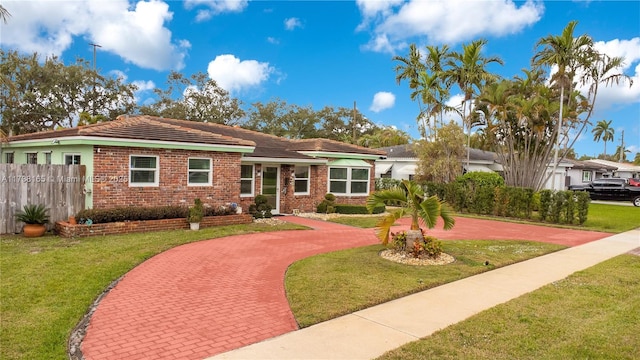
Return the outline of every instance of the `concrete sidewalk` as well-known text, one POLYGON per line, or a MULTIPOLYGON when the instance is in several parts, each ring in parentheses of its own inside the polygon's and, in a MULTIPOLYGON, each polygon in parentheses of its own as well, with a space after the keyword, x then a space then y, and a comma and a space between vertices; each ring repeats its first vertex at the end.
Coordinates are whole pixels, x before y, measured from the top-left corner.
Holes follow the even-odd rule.
POLYGON ((640 247, 640 229, 626 232, 474 276, 373 307, 348 315, 215 356, 210 359, 370 359, 410 342, 430 335, 436 331, 466 319, 482 311, 520 296, 611 258, 640 247))

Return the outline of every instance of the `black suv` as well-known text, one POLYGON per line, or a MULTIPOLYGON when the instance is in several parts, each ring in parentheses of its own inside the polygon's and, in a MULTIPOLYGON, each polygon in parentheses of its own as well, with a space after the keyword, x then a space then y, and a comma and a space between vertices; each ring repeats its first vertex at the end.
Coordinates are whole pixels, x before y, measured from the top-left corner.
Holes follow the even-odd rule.
POLYGON ((632 201, 635 206, 640 206, 640 187, 630 186, 628 180, 623 178, 603 178, 601 179, 597 179, 588 184, 582 185, 573 185, 569 186, 569 190, 582 191, 588 191, 591 199, 596 200, 623 201, 632 201))

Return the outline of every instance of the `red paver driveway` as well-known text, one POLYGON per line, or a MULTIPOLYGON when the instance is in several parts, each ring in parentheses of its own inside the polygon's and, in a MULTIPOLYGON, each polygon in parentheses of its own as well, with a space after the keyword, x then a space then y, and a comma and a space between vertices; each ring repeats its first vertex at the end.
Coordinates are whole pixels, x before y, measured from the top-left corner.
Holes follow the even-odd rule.
MULTIPOLYGON (((310 226, 315 230, 291 231, 234 236, 182 245, 151 258, 125 275, 119 283, 103 298, 92 317, 82 345, 83 354, 87 360, 110 359, 201 359, 298 329, 286 299, 283 280, 287 267, 297 260, 316 254, 377 243, 373 229, 361 229, 297 217, 283 217, 284 220, 310 226)), ((457 218, 455 228, 450 231, 432 229, 429 233, 441 239, 517 239, 553 242, 571 246, 606 237, 606 233, 577 231, 465 218, 457 218)))

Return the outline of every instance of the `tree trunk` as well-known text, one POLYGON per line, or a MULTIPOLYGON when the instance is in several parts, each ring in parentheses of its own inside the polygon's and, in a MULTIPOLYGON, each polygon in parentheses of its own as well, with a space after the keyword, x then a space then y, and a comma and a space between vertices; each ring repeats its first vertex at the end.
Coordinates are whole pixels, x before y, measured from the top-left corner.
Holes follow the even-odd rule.
POLYGON ((416 242, 422 242, 424 239, 424 237, 421 230, 410 230, 406 231, 406 238, 405 251, 409 252, 413 251, 415 241, 416 242))

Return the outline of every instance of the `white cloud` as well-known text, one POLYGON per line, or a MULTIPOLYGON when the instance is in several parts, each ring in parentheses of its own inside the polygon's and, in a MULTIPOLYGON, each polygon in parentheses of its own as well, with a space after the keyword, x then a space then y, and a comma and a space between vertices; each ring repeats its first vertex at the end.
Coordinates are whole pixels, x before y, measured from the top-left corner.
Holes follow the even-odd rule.
POLYGON ((388 92, 379 92, 374 95, 372 104, 370 110, 377 113, 386 109, 392 108, 395 104, 395 94, 388 92))
MULTIPOLYGON (((630 87, 628 81, 622 82, 618 84, 611 84, 607 86, 604 84, 599 85, 595 108, 598 113, 619 105, 626 105, 636 103, 640 103, 640 38, 637 37, 630 40, 621 40, 617 39, 605 42, 596 42, 595 46, 598 51, 606 54, 611 57, 616 57, 620 56, 625 58, 624 66, 615 72, 622 72, 630 77, 634 85, 630 87)), ((588 90, 588 85, 580 88, 581 92, 586 93, 588 90)))
POLYGON ((255 60, 246 60, 242 61, 231 54, 218 55, 214 60, 209 63, 207 71, 210 78, 215 80, 219 86, 230 92, 237 92, 249 88, 257 86, 268 79, 271 74, 275 71, 268 63, 259 62, 255 60))
POLYGON ((270 44, 274 44, 276 45, 280 43, 280 42, 277 38, 271 37, 267 37, 267 42, 272 43, 270 44))
POLYGON ((544 8, 541 2, 530 0, 519 6, 511 0, 497 1, 476 1, 460 0, 438 1, 411 0, 398 7, 396 1, 384 1, 378 4, 367 1, 359 1, 358 4, 364 19, 364 24, 370 21, 374 24, 373 29, 373 38, 368 47, 377 51, 384 51, 395 48, 397 43, 405 41, 409 38, 417 36, 426 37, 432 42, 458 43, 489 34, 497 36, 502 36, 518 32, 540 20, 544 8), (374 45, 384 35, 391 46, 378 47, 374 45))
POLYGON ((284 22, 286 30, 290 30, 291 31, 296 29, 297 28, 302 28, 303 25, 302 24, 301 20, 298 18, 293 17, 293 18, 284 19, 286 20, 284 22))
POLYGON ((127 0, 94 1, 86 0, 65 2, 63 7, 59 2, 38 0, 7 2, 2 4, 11 9, 12 18, 7 24, 3 24, 2 45, 10 47, 22 52, 30 53, 37 52, 43 55, 61 55, 78 37, 84 37, 83 41, 102 45, 97 51, 106 51, 116 54, 126 61, 142 67, 159 70, 180 69, 184 66, 183 62, 189 43, 184 41, 174 42, 171 32, 165 25, 173 16, 166 3, 156 0, 138 2, 132 8, 127 0))
POLYGON ((154 82, 150 80, 144 81, 146 80, 136 80, 131 83, 137 87, 137 92, 152 90, 156 88, 156 86, 154 82))
POLYGON ((220 13, 231 12, 241 12, 248 6, 248 0, 185 0, 184 8, 191 9, 200 6, 205 6, 209 9, 199 9, 196 15, 196 21, 200 22, 205 21, 220 13))

